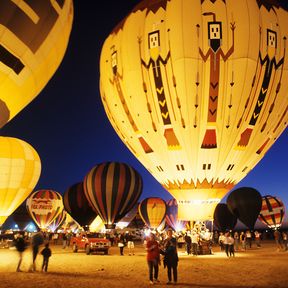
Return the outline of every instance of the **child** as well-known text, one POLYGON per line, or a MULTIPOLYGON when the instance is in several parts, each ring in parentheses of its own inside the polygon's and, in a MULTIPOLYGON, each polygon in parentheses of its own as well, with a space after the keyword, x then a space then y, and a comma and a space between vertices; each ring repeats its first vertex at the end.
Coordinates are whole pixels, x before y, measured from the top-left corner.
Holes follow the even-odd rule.
POLYGON ((43 256, 42 272, 47 272, 49 259, 51 257, 52 253, 50 248, 49 247, 49 243, 48 243, 44 245, 46 246, 45 247, 41 252, 41 253, 43 256))

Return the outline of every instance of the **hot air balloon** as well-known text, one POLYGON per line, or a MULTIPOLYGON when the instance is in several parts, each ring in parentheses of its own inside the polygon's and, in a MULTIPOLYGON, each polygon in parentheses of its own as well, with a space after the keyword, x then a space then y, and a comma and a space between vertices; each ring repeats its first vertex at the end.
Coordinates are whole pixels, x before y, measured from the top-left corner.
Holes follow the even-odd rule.
POLYGON ((85 195, 83 184, 83 182, 79 182, 69 187, 65 192, 63 196, 63 202, 65 210, 66 210, 71 217, 79 223, 81 227, 85 226, 90 225, 96 217, 97 215, 96 211, 94 210, 88 201, 85 195))
POLYGON ((287 126, 288 114, 288 77, 286 45, 288 34, 288 13, 275 1, 253 0, 248 1, 220 0, 142 0, 132 11, 110 34, 103 45, 100 60, 100 88, 102 101, 108 118, 118 135, 136 157, 178 202, 178 219, 201 221, 212 219, 215 207, 220 201, 263 157, 287 126))
POLYGON ((129 212, 136 204, 142 192, 143 184, 142 178, 136 170, 127 164, 116 162, 105 162, 95 166, 88 172, 83 181, 84 189, 86 197, 91 205, 97 212, 103 221, 107 229, 115 228, 115 224, 129 212))
POLYGON ((26 207, 32 218, 41 230, 46 230, 49 226, 63 210, 63 206, 62 197, 58 192, 51 190, 46 190, 42 189, 32 193, 26 200, 26 207))
POLYGON ((0 65, 0 128, 8 122, 38 95, 56 71, 62 60, 66 50, 72 26, 73 16, 73 4, 72 0, 53 1, 41 0, 36 1, 0 1, 0 65))
POLYGON ((41 164, 39 156, 31 145, 17 138, 5 137, 0 137, 0 227, 11 213, 24 201, 34 188, 36 185, 40 176, 41 170, 41 164))
POLYGON ((62 226, 62 223, 63 225, 66 219, 67 212, 63 209, 61 213, 59 214, 58 215, 51 223, 48 227, 48 230, 50 230, 54 233, 58 228, 62 226))
POLYGON ((179 231, 183 230, 186 226, 187 221, 184 221, 178 220, 178 205, 176 199, 171 199, 168 201, 167 202, 166 223, 175 231, 179 231))
POLYGON ((140 202, 138 209, 141 217, 147 226, 152 229, 156 229, 162 224, 165 219, 167 209, 166 202, 162 199, 158 197, 149 197, 151 198, 146 198, 140 202))
POLYGON ((253 229, 256 221, 261 210, 262 204, 262 198, 260 193, 256 189, 249 187, 241 187, 231 192, 228 196, 226 201, 229 211, 234 215, 244 224, 251 230, 253 229))
POLYGON ((233 215, 229 209, 228 210, 227 204, 223 203, 218 203, 215 209, 214 214, 214 223, 218 228, 219 230, 224 231, 229 230, 233 230, 237 222, 237 218, 234 214, 233 215))
POLYGON ((285 207, 282 201, 277 197, 269 195, 267 195, 262 197, 262 207, 258 218, 261 222, 265 224, 270 228, 276 229, 280 227, 283 221, 285 213, 285 207))

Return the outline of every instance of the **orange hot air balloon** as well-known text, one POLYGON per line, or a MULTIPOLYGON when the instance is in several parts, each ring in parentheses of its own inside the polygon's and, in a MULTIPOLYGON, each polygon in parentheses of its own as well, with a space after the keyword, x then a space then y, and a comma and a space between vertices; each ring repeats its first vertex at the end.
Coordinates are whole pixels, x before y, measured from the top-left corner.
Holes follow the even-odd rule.
POLYGON ((6 137, 0 137, 0 227, 4 222, 8 216, 12 214, 15 210, 27 197, 35 187, 39 179, 41 171, 41 162, 38 154, 32 146, 24 141, 16 138, 6 137))
POLYGON ((285 207, 283 203, 279 197, 271 196, 272 195, 267 195, 262 197, 262 207, 260 212, 258 218, 261 222, 265 224, 270 228, 271 228, 275 229, 280 227, 284 219, 285 211, 285 207))
POLYGON ((156 229, 164 222, 166 214, 167 208, 166 204, 164 200, 158 197, 150 197, 152 198, 147 198, 141 201, 138 208, 139 212, 140 215, 142 219, 149 228, 156 229))
POLYGON ((37 96, 45 86, 57 69, 63 59, 67 46, 72 26, 73 16, 73 4, 72 0, 51 1, 49 0, 39 0, 35 1, 0 1, 0 91, 0 128, 8 122, 37 96))
POLYGON ((288 54, 286 50, 288 33, 288 12, 275 1, 253 0, 248 1, 220 0, 142 0, 131 12, 108 36, 102 48, 100 63, 100 83, 101 97, 107 115, 116 132, 129 149, 163 186, 178 201, 178 219, 200 221, 211 220, 216 206, 227 193, 256 166, 287 126, 288 121, 288 54))
POLYGON ((63 210, 63 206, 62 197, 58 192, 51 190, 38 190, 28 197, 26 201, 26 207, 32 218, 38 226, 39 228, 44 230, 48 228, 49 226, 63 210))

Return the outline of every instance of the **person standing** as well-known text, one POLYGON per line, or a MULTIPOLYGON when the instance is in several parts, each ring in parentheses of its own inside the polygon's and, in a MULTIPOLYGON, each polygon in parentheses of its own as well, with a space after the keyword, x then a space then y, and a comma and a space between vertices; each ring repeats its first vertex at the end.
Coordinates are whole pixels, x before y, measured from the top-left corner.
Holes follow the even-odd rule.
POLYGON ((225 232, 223 242, 224 247, 226 255, 227 255, 228 258, 229 256, 229 240, 230 232, 228 231, 229 232, 225 232))
POLYGON ((50 256, 51 258, 52 253, 50 248, 49 247, 49 243, 47 243, 46 242, 45 247, 41 252, 41 253, 43 256, 42 272, 47 272, 49 260, 50 256))
POLYGON ((120 255, 123 256, 124 254, 124 249, 126 240, 124 234, 125 233, 121 233, 119 238, 118 245, 118 246, 120 250, 120 255))
POLYGON ((64 232, 62 236, 62 248, 65 249, 67 245, 67 234, 64 232))
POLYGON ((234 247, 235 240, 232 235, 232 233, 230 233, 227 240, 228 240, 228 245, 229 257, 235 256, 234 247))
POLYGON ((187 255, 190 255, 191 253, 192 240, 191 239, 190 232, 186 232, 184 239, 186 245, 186 249, 187 255))
POLYGON ((173 278, 174 284, 176 284, 178 279, 178 274, 177 270, 178 264, 179 258, 178 260, 177 246, 177 242, 176 238, 173 237, 173 234, 171 229, 170 228, 167 232, 167 237, 164 243, 164 267, 167 266, 167 272, 168 280, 167 284, 170 285, 172 280, 172 273, 170 272, 173 272, 173 278))
POLYGON ((247 230, 246 233, 246 241, 248 247, 249 245, 249 248, 252 248, 252 234, 250 230, 247 230))
POLYGON ((239 238, 241 243, 242 249, 243 250, 245 251, 246 249, 246 235, 243 231, 240 233, 240 237, 239 238))
POLYGON ((17 267, 16 272, 22 272, 22 270, 20 268, 23 258, 23 252, 25 251, 26 247, 26 243, 24 238, 23 235, 19 234, 18 234, 15 240, 15 246, 17 250, 19 253, 19 261, 17 267))
POLYGON ((282 233, 283 245, 284 251, 287 251, 288 247, 287 248, 288 237, 287 233, 283 231, 282 233))
POLYGON ((259 248, 261 247, 260 240, 261 242, 261 233, 256 230, 254 233, 255 237, 255 241, 258 249, 259 248))
POLYGON ((198 249, 199 239, 199 235, 196 231, 196 229, 195 231, 193 228, 191 237, 192 251, 193 255, 197 256, 198 254, 198 249))
POLYGON ((159 269, 160 255, 159 244, 156 240, 156 235, 152 233, 151 232, 146 242, 147 260, 149 271, 149 282, 152 286, 153 285, 155 281, 155 283, 159 282, 158 277, 159 269), (154 275, 154 279, 153 277, 154 275))
POLYGON ((134 255, 134 245, 133 236, 131 232, 130 231, 127 237, 127 246, 129 254, 129 256, 134 255))
POLYGON ((239 249, 239 235, 237 231, 235 232, 234 233, 234 245, 235 251, 238 251, 239 249))
POLYGON ((36 271, 36 259, 39 252, 39 246, 43 244, 44 240, 44 238, 42 232, 40 232, 42 231, 38 232, 32 236, 31 245, 32 243, 32 265, 30 267, 29 271, 32 272, 36 271))
POLYGON ((281 251, 282 250, 281 235, 280 231, 276 229, 274 232, 274 236, 277 248, 277 251, 281 251))

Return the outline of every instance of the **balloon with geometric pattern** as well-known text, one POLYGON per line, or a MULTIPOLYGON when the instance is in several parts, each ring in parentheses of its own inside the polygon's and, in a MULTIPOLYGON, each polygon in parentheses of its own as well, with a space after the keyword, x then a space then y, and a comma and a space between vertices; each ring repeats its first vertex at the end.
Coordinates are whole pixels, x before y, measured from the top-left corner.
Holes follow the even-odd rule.
POLYGON ((26 1, 0 1, 0 97, 0 128, 8 122, 37 96, 45 86, 58 68, 64 56, 67 46, 72 26, 73 16, 73 0, 52 1, 48 0, 26 1))
POLYGON ((167 206, 165 201, 162 199, 158 197, 149 197, 151 198, 146 198, 140 202, 138 209, 140 215, 142 219, 149 228, 153 229, 157 229, 163 222, 165 218, 167 210, 167 206))
POLYGON ((277 197, 269 195, 267 195, 262 197, 262 207, 259 215, 258 218, 261 222, 265 224, 270 228, 276 229, 280 227, 284 219, 285 211, 285 207, 282 201, 282 200, 277 197))
POLYGON ((36 185, 39 179, 41 171, 41 162, 38 154, 34 148, 31 145, 24 141, 16 138, 6 137, 1 136, 0 139, 0 227, 4 222, 8 216, 12 214, 19 205, 24 202, 27 197, 32 191, 36 185))
POLYGON ((47 230, 49 226, 63 210, 63 205, 62 198, 61 194, 55 191, 51 190, 46 190, 42 189, 44 190, 39 190, 33 193, 27 198, 26 203, 26 207, 32 218, 41 230, 47 230))
POLYGON ((119 137, 133 154, 177 201, 178 207, 178 219, 198 221, 212 220, 215 207, 228 192, 253 169, 284 131, 288 123, 288 55, 287 51, 288 25, 288 12, 275 0, 252 0, 246 1, 224 0, 143 0, 111 32, 103 44, 100 59, 100 90, 102 100, 107 116, 119 137))

